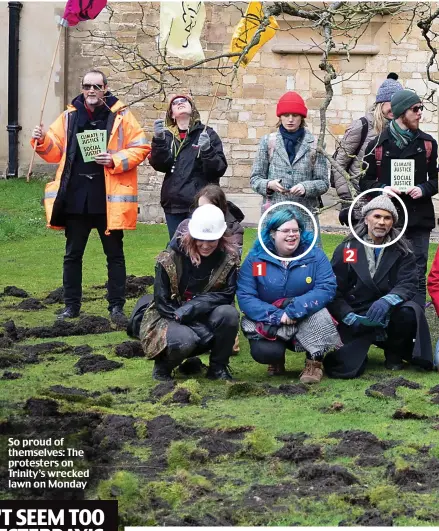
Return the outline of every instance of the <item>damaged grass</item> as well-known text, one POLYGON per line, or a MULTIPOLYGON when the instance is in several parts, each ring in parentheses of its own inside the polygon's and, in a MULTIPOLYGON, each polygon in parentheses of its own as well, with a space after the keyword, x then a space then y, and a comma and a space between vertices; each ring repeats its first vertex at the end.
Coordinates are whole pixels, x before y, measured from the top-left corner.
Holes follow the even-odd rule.
MULTIPOLYGON (((238 525, 432 525, 437 522, 439 474, 439 446, 435 426, 439 425, 438 375, 409 369, 395 375, 383 369, 383 353, 374 348, 364 377, 350 382, 324 379, 319 387, 297 385, 304 362, 303 354, 287 356, 287 376, 267 378, 266 368, 251 361, 247 342, 241 337, 241 353, 230 361, 239 383, 232 385, 209 381, 201 374, 186 376, 177 371, 175 385, 166 385, 151 381, 152 363, 143 359, 136 343, 112 328, 101 333, 36 339, 26 338, 18 341, 4 333, 3 321, 13 320, 18 328, 50 327, 54 324, 55 312, 62 307, 59 291, 46 299, 61 283, 64 235, 45 230, 1 243, 0 294, 7 285, 26 291, 29 297, 0 296, 0 347, 2 399, 1 444, 11 435, 66 436, 70 445, 85 451, 92 477, 85 491, 48 492, 48 498, 118 499, 121 525, 233 526, 238 525), (87 355, 113 363, 113 371, 79 372, 74 366, 87 355), (394 418, 395 411, 405 411, 420 418, 394 418), (28 299, 24 309, 17 306, 28 299), (41 344, 57 342, 49 348, 41 344)), ((125 245, 128 272, 137 277, 153 275, 155 255, 167 244, 166 227, 140 225, 136 232, 127 231, 125 245)), ((84 259, 84 314, 108 318, 104 284, 106 277, 105 261, 97 234, 92 234, 84 259)), ((323 235, 324 248, 330 256, 340 237, 323 235)), ((14 187, 18 206, 23 183, 0 183, 0 187, 14 187)), ((246 229, 244 254, 248 249, 256 232, 246 229)), ((429 308, 426 314, 436 335, 437 319, 429 308)), ((127 314, 136 302, 135 298, 126 300, 127 314)), ((133 282, 133 290, 143 290, 142 283, 133 282)), ((12 496, 23 499, 23 493, 12 490, 12 496)), ((8 199, 8 212, 19 212, 12 207, 8 199)), ((36 201, 36 217, 42 214, 36 201)), ((33 183, 35 195, 40 188, 33 183)), ((2 468, 0 480, 6 479, 2 468)))

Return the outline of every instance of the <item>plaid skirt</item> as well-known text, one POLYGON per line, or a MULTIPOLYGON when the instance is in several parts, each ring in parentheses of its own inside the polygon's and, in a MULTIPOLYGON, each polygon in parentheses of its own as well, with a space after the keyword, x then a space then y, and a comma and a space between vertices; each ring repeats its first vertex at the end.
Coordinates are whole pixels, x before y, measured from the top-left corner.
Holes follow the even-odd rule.
MULTIPOLYGON (((313 357, 316 353, 323 354, 331 350, 340 348, 343 344, 337 330, 336 323, 326 308, 325 308, 292 325, 283 325, 279 326, 276 334, 276 338, 284 341, 291 341, 294 346, 294 351, 299 352, 307 351, 313 357)), ((253 321, 244 315, 241 321, 241 328, 245 335, 249 339, 264 339, 257 331, 257 322, 253 321)))

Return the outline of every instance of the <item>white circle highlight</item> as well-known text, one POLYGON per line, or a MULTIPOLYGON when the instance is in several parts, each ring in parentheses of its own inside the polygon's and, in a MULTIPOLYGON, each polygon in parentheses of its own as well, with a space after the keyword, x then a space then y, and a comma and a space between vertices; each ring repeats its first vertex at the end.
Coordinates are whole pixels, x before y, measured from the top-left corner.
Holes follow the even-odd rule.
POLYGON ((316 220, 314 216, 308 208, 298 203, 290 201, 284 201, 282 202, 276 203, 268 208, 262 215, 258 224, 258 239, 265 252, 275 259, 288 262, 297 260, 302 258, 308 254, 312 250, 316 243, 318 235, 318 229, 316 220), (266 246, 263 241, 261 237, 261 231, 263 222, 268 213, 273 209, 278 207, 282 205, 296 206, 306 211, 310 217, 313 224, 314 232, 314 236, 310 246, 305 252, 300 255, 296 257, 287 258, 278 256, 271 252, 266 246))
POLYGON ((408 214, 407 209, 405 205, 402 201, 400 197, 395 193, 390 191, 383 192, 383 188, 373 188, 363 192, 356 196, 349 209, 348 216, 348 222, 351 232, 356 239, 362 244, 368 247, 373 248, 385 248, 390 246, 397 242, 404 234, 407 228, 408 222, 408 214), (361 239, 356 233, 353 228, 352 223, 352 216, 353 208, 358 200, 363 196, 375 191, 377 191, 383 194, 388 194, 398 199, 403 209, 405 216, 405 221, 402 229, 399 235, 393 240, 385 244, 379 245, 369 243, 361 239))

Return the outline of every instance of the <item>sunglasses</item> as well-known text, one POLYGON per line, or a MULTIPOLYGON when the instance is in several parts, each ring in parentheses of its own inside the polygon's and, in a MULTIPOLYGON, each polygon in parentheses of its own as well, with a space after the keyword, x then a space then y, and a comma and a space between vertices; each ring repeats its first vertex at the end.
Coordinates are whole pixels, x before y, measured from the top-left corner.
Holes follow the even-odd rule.
POLYGON ((179 98, 175 98, 172 102, 172 106, 179 105, 180 103, 184 103, 188 102, 188 99, 184 97, 177 97, 179 98))
POLYGON ((417 105, 412 107, 409 109, 415 113, 418 113, 420 111, 422 112, 424 110, 424 106, 422 105, 417 105))
POLYGON ((97 91, 101 91, 104 89, 104 85, 100 84, 82 84, 82 89, 88 91, 92 89, 97 91))

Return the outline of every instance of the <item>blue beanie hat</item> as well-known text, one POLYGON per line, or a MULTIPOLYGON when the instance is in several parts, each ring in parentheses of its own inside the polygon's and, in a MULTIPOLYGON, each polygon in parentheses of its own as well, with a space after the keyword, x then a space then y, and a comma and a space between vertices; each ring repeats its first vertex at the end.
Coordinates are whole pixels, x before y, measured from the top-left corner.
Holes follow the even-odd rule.
POLYGON ((391 72, 387 77, 387 79, 382 83, 378 89, 376 97, 376 103, 390 102, 394 94, 399 91, 403 89, 402 85, 397 81, 398 77, 396 73, 391 72))

